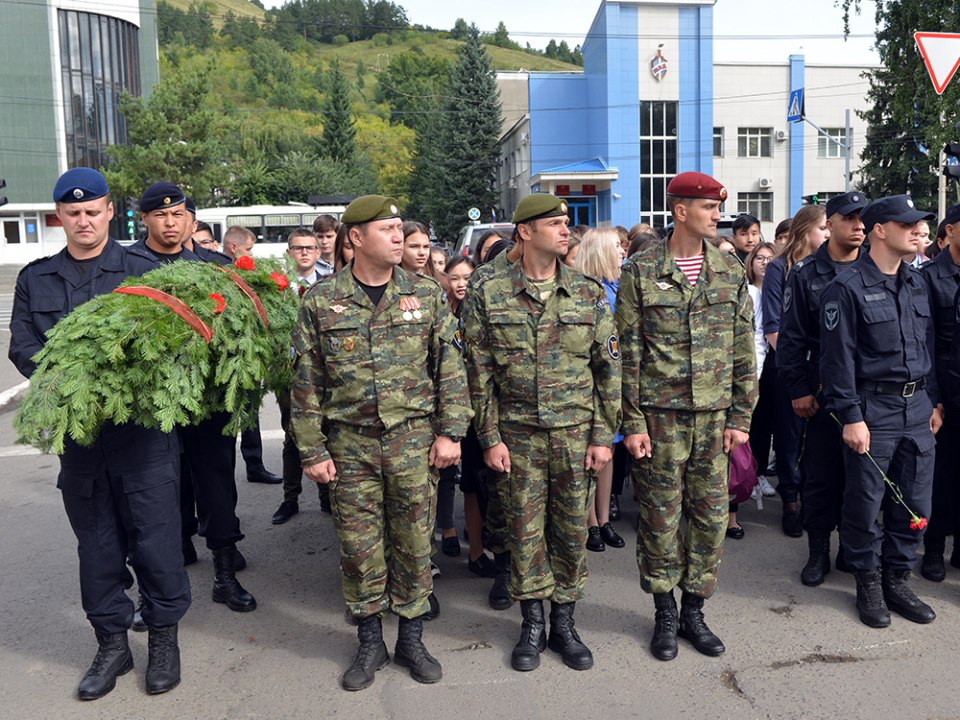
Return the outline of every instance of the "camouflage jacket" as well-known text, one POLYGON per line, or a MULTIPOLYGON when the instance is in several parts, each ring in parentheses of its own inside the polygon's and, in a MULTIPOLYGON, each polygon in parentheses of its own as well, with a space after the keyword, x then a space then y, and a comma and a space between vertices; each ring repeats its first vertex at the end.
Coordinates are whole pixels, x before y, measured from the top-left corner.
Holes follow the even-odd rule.
POLYGON ((465 371, 460 353, 453 342, 458 328, 436 281, 396 268, 377 309, 353 278, 351 265, 327 281, 317 283, 304 295, 292 339, 295 362, 291 396, 291 424, 304 466, 329 459, 321 426, 324 417, 333 422, 389 430, 413 418, 436 417, 438 434, 449 436, 465 436, 471 417, 465 371))
POLYGON ((756 399, 756 360, 753 345, 753 313, 744 272, 738 260, 706 242, 703 266, 696 284, 692 286, 676 263, 665 241, 631 257, 623 266, 616 306, 616 325, 620 336, 623 373, 623 435, 648 432, 642 409, 646 407, 682 410, 727 410, 726 427, 747 432, 756 399))
POLYGON ((487 449, 501 442, 498 426, 501 421, 542 428, 558 428, 590 423, 592 444, 610 446, 620 423, 620 376, 619 349, 602 284, 559 263, 558 284, 545 302, 523 273, 521 261, 484 276, 464 301, 464 329, 469 348, 467 366, 477 433, 482 446, 487 449))

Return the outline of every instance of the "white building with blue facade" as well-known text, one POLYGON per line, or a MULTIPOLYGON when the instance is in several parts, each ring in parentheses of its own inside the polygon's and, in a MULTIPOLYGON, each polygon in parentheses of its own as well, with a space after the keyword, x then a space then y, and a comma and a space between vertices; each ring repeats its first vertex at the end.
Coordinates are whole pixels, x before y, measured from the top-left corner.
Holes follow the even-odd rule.
POLYGON ((642 221, 661 227, 669 221, 665 187, 678 172, 697 171, 713 175, 727 187, 730 196, 722 211, 729 213, 749 212, 762 219, 764 235, 771 238, 776 223, 796 213, 805 195, 817 194, 822 201, 845 190, 845 150, 806 123, 787 123, 787 112, 792 90, 804 89, 806 117, 842 143, 846 143, 846 110, 851 110, 851 189, 857 186, 856 173, 867 127, 852 111, 864 108, 868 81, 860 76, 871 67, 809 62, 799 53, 764 62, 714 62, 713 26, 717 0, 602 0, 583 46, 584 72, 499 72, 504 114, 500 176, 501 204, 509 217, 520 198, 532 192, 551 192, 568 198, 574 224, 631 226, 642 221))

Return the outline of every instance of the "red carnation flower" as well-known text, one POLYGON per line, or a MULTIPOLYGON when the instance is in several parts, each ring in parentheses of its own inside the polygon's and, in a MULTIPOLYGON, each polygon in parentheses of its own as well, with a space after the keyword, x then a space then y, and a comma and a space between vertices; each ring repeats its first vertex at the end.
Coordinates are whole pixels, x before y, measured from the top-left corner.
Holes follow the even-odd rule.
POLYGON ((255 264, 253 258, 248 256, 242 256, 238 257, 234 264, 236 268, 243 270, 255 270, 255 264))
POLYGON ((273 272, 269 277, 279 286, 279 290, 282 291, 288 287, 289 281, 287 277, 281 273, 277 272, 273 272))
POLYGON ((209 296, 214 302, 214 313, 219 313, 224 310, 226 305, 225 300, 221 294, 217 293, 210 293, 209 296))
POLYGON ((924 528, 927 526, 928 522, 927 518, 923 517, 919 517, 919 518, 911 520, 910 525, 911 529, 915 530, 919 530, 924 528))

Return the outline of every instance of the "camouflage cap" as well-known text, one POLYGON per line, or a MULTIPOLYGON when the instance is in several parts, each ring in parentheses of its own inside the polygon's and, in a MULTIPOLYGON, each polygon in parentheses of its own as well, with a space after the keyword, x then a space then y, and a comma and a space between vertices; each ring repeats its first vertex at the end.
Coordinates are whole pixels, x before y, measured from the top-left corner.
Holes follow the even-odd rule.
POLYGON ((667 194, 674 197, 707 199, 725 201, 727 197, 727 191, 718 181, 708 175, 697 172, 685 172, 677 175, 668 183, 667 194))
POLYGON ((535 220, 540 218, 567 215, 567 202, 550 193, 535 193, 523 197, 518 204, 512 218, 513 224, 535 220))
POLYGON ((399 203, 395 198, 378 195, 368 195, 357 198, 349 204, 341 218, 342 224, 355 224, 369 222, 375 220, 399 217, 399 203))

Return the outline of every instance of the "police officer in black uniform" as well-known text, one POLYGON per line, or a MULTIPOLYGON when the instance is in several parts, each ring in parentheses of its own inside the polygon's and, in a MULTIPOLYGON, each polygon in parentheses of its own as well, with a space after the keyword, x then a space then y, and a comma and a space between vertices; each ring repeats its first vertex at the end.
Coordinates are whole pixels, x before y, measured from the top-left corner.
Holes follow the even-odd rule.
POLYGON ((184 233, 181 243, 183 248, 192 252, 205 262, 213 262, 224 266, 231 265, 233 261, 226 255, 216 250, 209 249, 202 246, 198 243, 193 242, 193 236, 197 231, 198 224, 196 214, 196 206, 194 202, 191 198, 185 197, 185 206, 189 214, 184 233))
MULTIPOLYGON (((215 565, 215 576, 212 597, 215 602, 226 604, 232 611, 245 612, 256 610, 256 599, 237 582, 235 571, 246 566, 235 545, 244 538, 236 513, 237 491, 235 478, 236 456, 236 441, 234 436, 224 435, 223 430, 229 420, 228 412, 219 412, 195 426, 187 426, 180 428, 184 454, 193 484, 199 520, 199 534, 206 539, 207 548, 212 551, 215 565)), ((140 210, 149 235, 132 246, 142 248, 164 264, 178 260, 201 261, 199 256, 181 246, 181 241, 187 223, 193 221, 185 207, 185 197, 177 186, 168 182, 159 182, 147 188, 140 201, 140 210)))
MULTIPOLYGON (((803 490, 802 521, 808 538, 809 558, 801 573, 801 581, 807 586, 819 586, 830 569, 830 533, 840 527, 842 501, 845 484, 842 431, 824 406, 820 390, 820 323, 821 295, 830 282, 857 259, 864 239, 864 227, 859 214, 868 202, 861 192, 849 192, 830 199, 826 207, 827 223, 831 238, 814 253, 796 264, 790 274, 784 291, 777 352, 779 378, 789 394, 796 415, 807 420, 801 461, 806 465, 806 480, 803 490)), ((838 569, 846 569, 841 544, 837 560, 838 569)))
POLYGON ((844 492, 841 533, 846 562, 854 572, 857 585, 857 607, 861 622, 872 627, 887 627, 891 621, 888 607, 913 622, 928 623, 935 619, 935 612, 906 585, 931 507, 935 433, 939 429, 938 392, 932 361, 931 311, 925 285, 919 273, 900 259, 917 250, 920 220, 930 221, 934 216, 916 209, 908 194, 879 199, 863 208, 861 215, 871 246, 853 265, 840 273, 824 292, 821 319, 821 374, 827 407, 843 425, 844 456, 847 484, 844 492), (896 501, 887 490, 881 471, 899 488, 903 502, 896 501), (882 532, 876 518, 882 506, 884 513, 882 532), (915 526, 911 512, 920 520, 915 526))
MULTIPOLYGON (((135 425, 106 422, 93 446, 82 447, 66 436, 58 483, 68 517, 78 541, 82 604, 100 645, 95 660, 79 685, 78 698, 88 701, 102 697, 114 689, 117 676, 129 672, 134 664, 127 637, 135 607, 124 591, 133 585, 127 566, 128 556, 144 600, 143 618, 150 631, 146 689, 151 695, 169 691, 180 682, 180 661, 177 634, 178 623, 191 603, 190 585, 180 550, 179 479, 177 467, 179 446, 176 435, 135 425)), ((96 296, 111 292, 129 276, 138 276, 159 266, 154 259, 137 249, 126 249, 107 236, 113 211, 106 182, 101 174, 89 168, 74 168, 61 175, 52 194, 68 241, 65 250, 27 265, 18 276, 11 325, 10 358, 26 378, 37 370, 32 358, 45 344, 45 333, 74 308, 96 296)))
POLYGON ((957 550, 956 538, 960 536, 960 484, 960 406, 949 391, 951 384, 949 373, 950 349, 956 321, 955 299, 960 281, 960 202, 946 210, 944 231, 949 244, 935 259, 921 266, 921 274, 926 282, 933 316, 935 368, 942 404, 943 423, 936 437, 936 453, 933 484, 933 509, 924 538, 924 553, 921 565, 921 573, 928 581, 941 582, 945 577, 944 549, 946 536, 955 535, 954 552, 950 563, 960 567, 960 554, 957 550))

